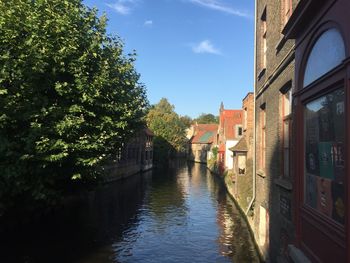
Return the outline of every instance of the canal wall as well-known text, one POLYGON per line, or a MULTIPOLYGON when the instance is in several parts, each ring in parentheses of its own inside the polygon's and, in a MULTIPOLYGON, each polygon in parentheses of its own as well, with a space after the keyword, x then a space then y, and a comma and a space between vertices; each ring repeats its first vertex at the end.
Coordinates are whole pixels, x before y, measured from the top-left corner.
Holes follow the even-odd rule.
POLYGON ((229 195, 236 205, 240 212, 242 216, 242 217, 246 222, 255 247, 256 251, 258 251, 260 261, 265 263, 263 252, 259 246, 256 239, 256 235, 254 232, 254 221, 253 214, 251 214, 251 212, 247 215, 243 209, 244 209, 238 200, 235 198, 236 194, 236 189, 234 181, 232 180, 232 176, 233 176, 232 172, 226 171, 222 174, 219 173, 218 169, 214 166, 207 165, 207 169, 213 174, 223 180, 224 184, 229 195))
POLYGON ((142 165, 138 163, 127 163, 129 164, 121 165, 114 165, 106 166, 105 169, 106 175, 104 178, 104 182, 107 182, 106 183, 115 181, 140 173, 147 171, 151 169, 152 169, 152 165, 142 165))

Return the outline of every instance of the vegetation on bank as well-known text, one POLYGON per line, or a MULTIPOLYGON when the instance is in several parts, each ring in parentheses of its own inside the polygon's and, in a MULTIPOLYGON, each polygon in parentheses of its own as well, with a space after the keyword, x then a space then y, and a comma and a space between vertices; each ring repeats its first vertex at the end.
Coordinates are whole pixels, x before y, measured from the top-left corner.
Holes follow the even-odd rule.
POLYGON ((169 102, 166 98, 162 98, 157 104, 151 106, 146 116, 146 122, 148 127, 153 131, 155 136, 153 141, 154 145, 154 161, 158 164, 163 164, 167 163, 169 158, 177 155, 177 154, 185 152, 186 148, 187 141, 186 134, 186 129, 189 125, 184 122, 182 118, 175 112, 175 107, 169 103, 169 102))
POLYGON ((21 206, 30 206, 34 203, 51 204, 57 202, 62 194, 83 183, 95 182, 103 176, 103 165, 114 160, 116 151, 141 126, 145 108, 148 104, 144 86, 139 83, 139 75, 134 69, 135 54, 124 55, 122 43, 118 37, 108 36, 106 32, 106 17, 97 17, 97 10, 86 7, 81 0, 9 0, 0 2, 0 195, 0 215, 10 208, 21 206))

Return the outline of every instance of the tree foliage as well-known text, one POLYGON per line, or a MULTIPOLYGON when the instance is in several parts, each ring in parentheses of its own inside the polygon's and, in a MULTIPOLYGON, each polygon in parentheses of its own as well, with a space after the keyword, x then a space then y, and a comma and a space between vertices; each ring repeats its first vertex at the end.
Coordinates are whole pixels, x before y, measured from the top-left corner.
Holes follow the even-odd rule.
POLYGON ((197 122, 199 124, 209 124, 213 123, 214 124, 218 124, 219 122, 218 116, 216 116, 212 114, 208 114, 202 113, 201 115, 194 119, 194 122, 197 122))
POLYGON ((106 17, 97 17, 97 10, 88 8, 79 0, 8 0, 0 2, 0 169, 1 173, 0 184, 0 207, 15 204, 16 200, 39 200, 54 201, 60 192, 74 182, 95 180, 101 176, 103 164, 114 157, 115 151, 141 123, 141 118, 147 102, 144 86, 138 83, 139 77, 134 68, 135 54, 123 55, 123 43, 116 37, 106 36, 106 17))
POLYGON ((182 116, 180 116, 180 120, 186 128, 188 128, 192 125, 193 121, 192 118, 186 115, 182 116))
POLYGON ((186 143, 186 127, 181 120, 179 115, 174 111, 174 106, 170 104, 166 98, 162 98, 158 104, 152 106, 149 111, 146 117, 147 126, 154 132, 155 136, 154 142, 155 160, 163 161, 163 157, 167 157, 175 151, 176 152, 184 151, 186 143))

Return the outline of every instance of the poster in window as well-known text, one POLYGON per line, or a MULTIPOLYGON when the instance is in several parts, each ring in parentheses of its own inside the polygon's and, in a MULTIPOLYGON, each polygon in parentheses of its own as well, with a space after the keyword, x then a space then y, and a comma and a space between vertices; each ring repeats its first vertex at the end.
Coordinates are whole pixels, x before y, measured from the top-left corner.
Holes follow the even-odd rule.
POLYGON ((333 201, 332 196, 332 180, 326 179, 321 177, 317 177, 317 210, 322 213, 330 217, 332 216, 333 201))
POLYGON ((320 142, 318 145, 319 160, 320 174, 321 177, 329 179, 334 179, 334 173, 333 156, 332 151, 333 147, 333 143, 331 142, 320 142))
POLYGON ((332 218, 336 221, 342 224, 344 224, 345 211, 344 194, 344 185, 336 182, 332 182, 332 195, 333 205, 332 218))
POLYGON ((305 179, 306 179, 305 185, 306 183, 305 192, 305 200, 306 204, 307 204, 313 208, 316 208, 317 202, 317 177, 313 175, 309 174, 308 174, 305 179))
POLYGON ((343 183, 344 181, 345 168, 344 149, 344 145, 341 143, 335 143, 333 144, 333 148, 332 150, 334 167, 335 181, 338 183, 343 183))

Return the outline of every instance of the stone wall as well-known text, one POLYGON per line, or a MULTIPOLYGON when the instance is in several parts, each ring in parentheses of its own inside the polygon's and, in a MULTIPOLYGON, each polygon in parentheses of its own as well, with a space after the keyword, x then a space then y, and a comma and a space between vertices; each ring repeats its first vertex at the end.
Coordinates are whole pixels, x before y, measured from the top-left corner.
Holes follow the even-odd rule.
POLYGON ((207 163, 207 159, 208 153, 209 152, 211 148, 211 144, 206 144, 202 143, 204 144, 190 144, 190 152, 188 156, 188 160, 201 163, 207 163))

